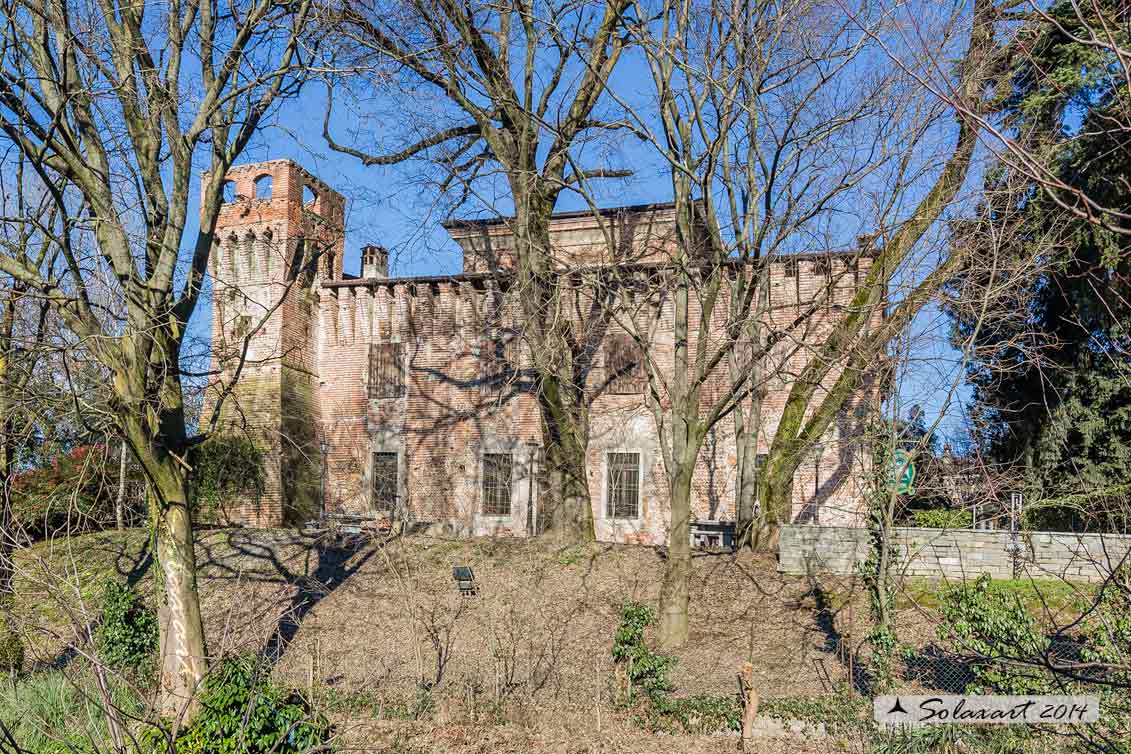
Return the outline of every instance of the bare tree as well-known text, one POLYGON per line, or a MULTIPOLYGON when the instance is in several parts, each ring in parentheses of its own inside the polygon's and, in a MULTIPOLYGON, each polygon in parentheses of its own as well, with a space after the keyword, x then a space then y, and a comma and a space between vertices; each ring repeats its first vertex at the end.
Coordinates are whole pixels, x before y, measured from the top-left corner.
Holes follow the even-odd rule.
POLYGON ((585 470, 589 425, 586 392, 587 352, 592 346, 586 323, 570 309, 574 299, 562 291, 568 287, 550 240, 550 217, 560 196, 587 180, 628 175, 626 170, 578 167, 576 150, 596 133, 625 126, 600 120, 596 108, 627 42, 623 26, 628 0, 575 3, 455 3, 448 0, 408 0, 388 3, 374 0, 341 8, 332 15, 334 32, 351 51, 335 64, 344 70, 367 71, 383 82, 397 79, 409 102, 442 100, 440 124, 430 108, 418 108, 404 143, 385 154, 339 143, 331 133, 331 113, 327 108, 325 135, 332 148, 358 157, 365 165, 389 165, 415 158, 432 158, 441 170, 440 189, 457 188, 462 198, 477 194, 480 179, 500 169, 513 204, 513 217, 507 220, 513 239, 512 259, 491 259, 491 267, 512 269, 521 310, 521 328, 536 370, 551 499, 545 507, 545 530, 552 535, 581 540, 594 538, 592 512, 585 470))
POLYGON ((164 592, 161 616, 163 713, 193 716, 193 695, 206 670, 205 643, 197 587, 185 454, 195 439, 187 436, 178 358, 188 323, 201 294, 222 195, 224 173, 250 141, 275 102, 296 90, 302 81, 294 75, 302 60, 299 36, 309 12, 309 2, 282 5, 266 0, 225 8, 193 1, 163 6, 140 2, 127 7, 6 0, 0 50, 0 128, 50 195, 63 221, 54 241, 59 247, 59 263, 49 266, 34 253, 6 250, 0 257, 0 270, 47 301, 74 342, 79 342, 109 374, 114 421, 149 482, 164 592), (209 170, 201 196, 199 222, 186 260, 181 248, 192 225, 188 215, 198 159, 203 155, 209 170))
MULTIPOLYGON (((46 300, 32 295, 25 282, 8 277, 0 291, 3 297, 0 310, 0 601, 10 596, 13 572, 12 551, 15 541, 11 504, 12 482, 20 449, 27 440, 28 417, 20 409, 38 362, 43 357, 49 309, 46 300)), ((59 249, 51 242, 58 215, 47 193, 28 190, 23 181, 24 160, 18 160, 11 192, 5 191, 0 208, 4 220, 0 221, 0 244, 5 252, 37 259, 45 268, 52 268, 59 249)), ((0 181, 6 188, 9 181, 0 181)))
MULTIPOLYGON (((907 264, 918 243, 952 203, 966 179, 976 145, 977 121, 960 116, 959 134, 933 179, 921 165, 949 107, 915 94, 910 77, 879 74, 864 59, 875 52, 871 40, 890 23, 887 13, 832 15, 819 4, 736 6, 723 2, 671 2, 650 17, 640 4, 638 32, 652 72, 659 125, 651 139, 670 168, 677 213, 677 242, 670 268, 656 274, 673 330, 670 368, 659 362, 650 338, 655 325, 638 319, 625 323, 649 358, 649 404, 662 437, 672 514, 667 567, 661 598, 661 640, 670 647, 687 638, 687 621, 692 477, 708 432, 733 413, 741 462, 737 484, 741 535, 749 539, 755 480, 763 535, 791 516, 795 472, 868 382, 888 343, 935 294, 962 254, 949 255, 919 280, 884 320, 889 284, 907 264), (875 240, 866 254, 850 254, 837 275, 825 260, 825 281, 812 301, 795 300, 788 317, 770 311, 771 267, 829 233, 829 217, 850 202, 877 208, 867 235, 875 240), (798 366, 760 468, 756 470, 758 441, 765 431, 761 403, 770 377, 781 377, 782 363, 798 366)), ((965 102, 979 103, 994 51, 994 7, 981 1, 947 21, 947 34, 965 22, 967 42, 955 85, 965 102)), ((648 133, 652 120, 621 98, 640 131, 648 133)))

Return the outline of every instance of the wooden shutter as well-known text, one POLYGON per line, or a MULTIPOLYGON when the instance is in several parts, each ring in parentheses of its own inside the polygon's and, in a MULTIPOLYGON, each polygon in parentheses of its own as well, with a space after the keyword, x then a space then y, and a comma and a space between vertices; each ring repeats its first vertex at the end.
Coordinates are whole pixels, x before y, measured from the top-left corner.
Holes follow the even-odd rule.
POLYGON ((403 370, 403 349, 401 343, 376 343, 370 345, 369 362, 369 397, 378 399, 400 397, 404 395, 403 370))
POLYGON ((627 334, 615 333, 608 336, 605 343, 605 362, 608 391, 613 394, 637 394, 644 392, 644 381, 643 360, 638 344, 627 334))
POLYGON ((503 333, 490 337, 485 337, 481 342, 479 358, 480 366, 480 386, 482 391, 487 392, 499 390, 510 381, 514 373, 515 353, 517 342, 512 335, 503 333))

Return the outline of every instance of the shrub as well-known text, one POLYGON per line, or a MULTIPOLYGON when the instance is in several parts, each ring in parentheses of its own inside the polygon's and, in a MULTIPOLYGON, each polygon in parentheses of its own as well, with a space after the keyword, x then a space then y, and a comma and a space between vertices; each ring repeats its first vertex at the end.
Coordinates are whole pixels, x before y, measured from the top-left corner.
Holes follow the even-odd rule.
POLYGON ((240 435, 214 435, 192 449, 190 460, 193 471, 190 481, 194 512, 204 518, 222 517, 225 505, 234 499, 258 494, 265 482, 265 465, 263 452, 250 438, 240 435))
POLYGON ((769 717, 784 720, 798 720, 806 722, 823 724, 831 732, 842 732, 851 728, 864 726, 871 715, 870 705, 865 699, 845 685, 838 685, 835 694, 811 696, 782 697, 765 700, 759 711, 769 717))
POLYGON ((22 669, 25 653, 23 644, 20 637, 12 627, 9 618, 4 609, 0 607, 0 673, 17 673, 22 669))
POLYGON ((95 641, 101 660, 112 668, 145 674, 151 670, 154 656, 159 645, 157 616, 154 611, 145 605, 139 594, 134 590, 115 581, 107 581, 103 595, 101 620, 95 632, 95 641))
POLYGON ((622 608, 621 621, 615 634, 612 655, 615 662, 624 666, 628 680, 634 689, 641 690, 653 702, 674 689, 668 675, 675 662, 675 658, 654 652, 647 646, 644 635, 646 629, 656 623, 655 611, 648 606, 635 602, 628 602, 622 608))
MULTIPOLYGON (((737 695, 727 696, 714 696, 703 695, 682 698, 661 700, 656 706, 657 712, 672 722, 676 723, 683 732, 695 735, 699 735, 730 731, 740 733, 743 709, 741 701, 737 695)), ((654 729, 669 727, 653 725, 654 729)))
POLYGON ((995 586, 987 575, 983 574, 976 581, 963 583, 945 594, 941 608, 943 619, 937 628, 939 638, 950 643, 958 653, 974 655, 974 681, 968 685, 967 693, 1026 694, 1048 693, 1049 679, 1039 668, 1016 664, 1013 660, 1034 661, 1045 655, 1050 640, 1038 630, 1035 619, 1017 596, 1006 592, 995 586))
MULTIPOLYGON (((200 699, 201 709, 192 725, 176 739, 176 754, 298 754, 327 743, 330 738, 330 726, 323 716, 313 713, 309 702, 302 694, 275 686, 268 678, 268 669, 261 660, 254 657, 227 659, 207 680, 200 699)), ((152 743, 162 747, 163 733, 151 728, 145 737, 152 743)))
POLYGON ((67 453, 57 456, 43 466, 21 473, 13 479, 11 497, 12 522, 29 536, 38 539, 64 532, 70 534, 102 528, 113 520, 118 465, 103 445, 76 447, 67 453))
POLYGON ((937 509, 918 510, 912 511, 912 525, 917 527, 946 529, 947 528, 971 528, 973 524, 972 511, 964 509, 953 509, 935 508, 937 509))

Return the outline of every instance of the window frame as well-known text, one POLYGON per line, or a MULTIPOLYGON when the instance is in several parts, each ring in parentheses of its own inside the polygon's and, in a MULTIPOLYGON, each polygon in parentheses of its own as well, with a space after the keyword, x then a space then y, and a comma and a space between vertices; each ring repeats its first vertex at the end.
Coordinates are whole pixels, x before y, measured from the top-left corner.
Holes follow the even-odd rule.
POLYGON ((518 341, 515 333, 502 329, 482 335, 479 342, 477 358, 478 366, 478 387, 482 395, 503 393, 506 386, 514 383, 515 378, 519 371, 517 350, 518 341))
POLYGON ((486 451, 481 454, 480 461, 480 482, 479 486, 480 498, 480 515, 486 518, 505 519, 513 516, 514 506, 514 454, 510 451, 486 451), (506 496, 505 497, 506 509, 503 513, 499 508, 489 509, 488 486, 488 458, 506 458, 507 464, 506 496))
POLYGON ((401 499, 400 478, 401 452, 382 450, 380 451, 372 451, 370 455, 370 508, 379 513, 387 513, 394 516, 399 509, 401 499), (394 465, 391 488, 393 493, 391 505, 385 507, 378 502, 378 460, 380 456, 391 457, 394 465))
POLYGON ((605 520, 625 522, 639 521, 642 517, 643 459, 643 454, 638 450, 626 450, 610 450, 605 453, 605 466, 604 503, 602 508, 605 520), (614 456, 634 456, 636 460, 636 489, 634 515, 630 516, 618 515, 613 500, 613 491, 612 486, 613 480, 614 456))

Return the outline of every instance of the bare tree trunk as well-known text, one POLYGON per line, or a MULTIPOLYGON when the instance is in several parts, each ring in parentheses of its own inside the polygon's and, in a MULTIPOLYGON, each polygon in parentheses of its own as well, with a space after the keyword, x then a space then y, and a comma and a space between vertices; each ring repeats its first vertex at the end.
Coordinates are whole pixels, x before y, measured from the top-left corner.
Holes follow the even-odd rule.
POLYGON ((9 295, 5 298, 0 326, 0 609, 7 609, 6 603, 11 594, 14 569, 12 558, 16 534, 14 530, 11 503, 12 472, 14 461, 12 410, 12 376, 11 372, 13 340, 17 304, 14 291, 9 291, 9 295))
POLYGON ((115 509, 116 529, 121 532, 124 528, 124 497, 125 483, 126 461, 126 444, 123 439, 120 449, 119 476, 119 482, 116 499, 115 509))
MULTIPOLYGON (((849 305, 848 313, 805 365, 791 389, 776 430, 759 487, 762 515, 759 545, 776 548, 778 526, 790 518, 794 476, 809 449, 818 444, 854 391, 859 390, 875 372, 888 344, 951 277, 965 257, 962 248, 953 249, 948 257, 904 296, 878 326, 874 322, 885 309, 887 285, 921 239, 952 204, 966 180, 978 141, 979 123, 972 113, 959 111, 959 134, 949 157, 927 194, 917 203, 911 217, 899 226, 876 256, 866 278, 849 305), (839 365, 841 372, 818 399, 818 389, 839 365)), ((996 11, 991 0, 974 0, 967 46, 959 67, 961 75, 956 98, 960 105, 976 112, 982 105, 982 97, 998 53, 994 39, 996 11)))
POLYGON ((555 268, 548 225, 553 203, 544 199, 539 191, 529 186, 528 173, 511 176, 512 194, 516 200, 515 231, 520 297, 526 338, 540 385, 537 395, 541 412, 545 457, 550 487, 544 518, 544 533, 553 538, 581 542, 594 540, 593 516, 586 472, 589 426, 583 379, 576 373, 577 345, 580 340, 573 331, 578 325, 563 304, 564 291, 555 268))
POLYGON ((737 475, 736 482, 736 545, 739 549, 752 545, 755 522, 755 506, 757 475, 757 427, 759 422, 752 417, 760 415, 760 404, 751 411, 751 417, 744 417, 741 408, 735 411, 735 428, 737 475))
MULTIPOLYGON (((750 398, 750 410, 746 412, 741 402, 734 411, 736 454, 736 545, 738 549, 753 546, 754 540, 758 475, 758 452, 762 419, 762 386, 764 375, 761 359, 754 359, 750 365, 749 383, 752 387, 750 398)), ((750 350, 753 354, 762 343, 760 318, 763 312, 757 310, 750 318, 748 330, 750 335, 750 350)), ((732 382, 736 382, 743 366, 732 352, 729 359, 732 382)), ((766 282, 759 280, 755 284, 764 286, 766 282)))
MULTIPOLYGON (((138 405, 157 404, 164 410, 159 414, 127 414, 122 419, 124 433, 149 482, 149 510, 156 533, 156 555, 164 588, 159 613, 161 659, 159 707, 163 715, 180 723, 192 721, 198 709, 197 693, 208 671, 205 638, 197 588, 194 537, 189 506, 187 465, 170 449, 186 447, 181 385, 175 377, 169 377, 150 401, 138 401, 138 405)), ((136 382, 120 375, 117 387, 121 395, 139 395, 143 392, 136 382)))
POLYGON ((666 461, 669 468, 671 523, 669 532, 668 555, 660 599, 659 641, 664 648, 670 649, 685 644, 689 633, 689 590, 691 566, 690 526, 691 510, 691 482, 701 443, 699 408, 699 389, 691 384, 689 357, 689 298, 688 281, 684 275, 678 275, 675 287, 673 302, 674 366, 672 376, 671 449, 666 461))
POLYGON ((695 460, 682 458, 677 461, 679 468, 671 476, 672 482, 670 492, 672 516, 666 566, 661 590, 659 610, 660 624, 658 637, 661 646, 666 649, 678 648, 686 643, 689 635, 689 616, 691 561, 690 522, 691 515, 690 504, 691 483, 695 460))
POLYGON ((593 541, 594 529, 591 501, 586 474, 586 442, 577 437, 587 429, 575 422, 556 420, 552 422, 546 421, 545 416, 550 410, 544 405, 543 433, 546 439, 545 450, 545 462, 550 482, 549 499, 545 507, 543 532, 548 536, 566 541, 593 541))

